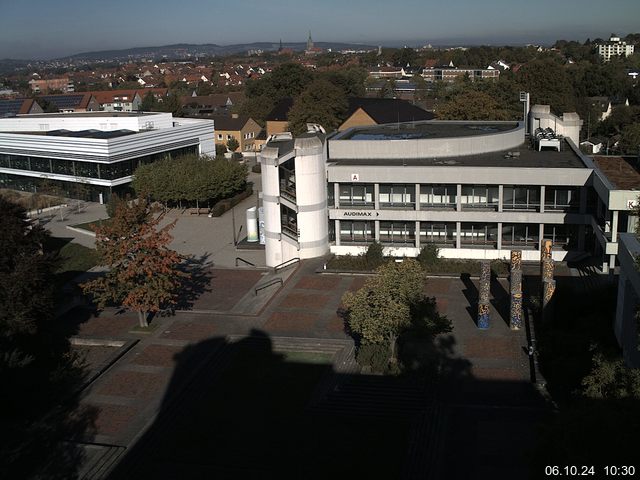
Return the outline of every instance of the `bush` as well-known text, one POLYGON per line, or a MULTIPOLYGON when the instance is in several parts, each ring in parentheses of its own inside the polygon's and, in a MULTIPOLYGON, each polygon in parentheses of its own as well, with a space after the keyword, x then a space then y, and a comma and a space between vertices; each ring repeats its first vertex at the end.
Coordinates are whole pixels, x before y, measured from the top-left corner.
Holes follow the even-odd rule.
POLYGON ((365 256, 366 262, 369 268, 373 270, 377 268, 383 264, 385 260, 383 254, 383 247, 381 243, 375 241, 370 244, 366 251, 365 256))
POLYGON ((257 163, 251 169, 253 173, 261 173, 261 164, 257 163))
POLYGON ((439 256, 439 249, 434 245, 429 244, 421 248, 420 252, 417 257, 418 262, 420 263, 422 267, 426 269, 427 267, 435 265, 440 261, 439 256))
POLYGON ((369 343, 365 344, 361 344, 358 349, 356 355, 356 360, 359 365, 365 367, 370 367, 373 372, 379 373, 383 373, 387 371, 390 357, 390 346, 387 344, 376 344, 369 343))

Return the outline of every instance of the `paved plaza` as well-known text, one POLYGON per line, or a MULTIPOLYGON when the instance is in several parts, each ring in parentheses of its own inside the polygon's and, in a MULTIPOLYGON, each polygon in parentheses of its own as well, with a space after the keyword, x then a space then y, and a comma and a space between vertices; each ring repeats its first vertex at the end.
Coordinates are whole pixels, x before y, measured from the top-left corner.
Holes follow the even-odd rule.
MULTIPOLYGON (((81 405, 97 410, 94 435, 85 437, 87 461, 83 471, 89 478, 98 478, 125 457, 127 468, 165 478, 174 478, 168 473, 187 458, 181 450, 167 452, 161 473, 147 469, 152 449, 146 445, 180 433, 182 427, 174 426, 189 415, 191 397, 212 388, 233 364, 237 348, 248 338, 266 338, 267 363, 289 351, 328 358, 330 370, 309 368, 309 395, 304 412, 305 422, 322 414, 333 421, 345 412, 358 416, 370 412, 364 423, 375 425, 383 417, 394 416, 388 435, 399 435, 404 439, 398 444, 414 453, 406 458, 398 450, 397 468, 407 479, 428 472, 435 478, 466 478, 466 474, 477 468, 498 479, 524 473, 526 452, 533 442, 534 425, 543 413, 543 402, 530 381, 530 369, 525 330, 510 331, 505 314, 507 282, 495 279, 492 286, 491 329, 482 332, 475 327, 476 278, 428 278, 424 293, 435 298, 439 311, 453 321, 454 331, 436 339, 444 370, 450 369, 450 378, 437 392, 400 383, 392 384, 387 377, 360 376, 353 357, 354 347, 339 314, 343 292, 361 287, 367 277, 315 273, 323 261, 306 261, 276 275, 282 276, 285 285, 275 284, 256 294, 255 288, 275 276, 265 269, 242 269, 210 268, 207 273, 208 286, 189 308, 169 316, 155 316, 150 333, 136 333, 137 316, 108 309, 96 317, 78 308, 65 318, 77 340, 111 344, 115 360, 83 392, 81 405), (500 447, 517 434, 521 441, 508 462, 496 463, 500 447), (451 461, 456 473, 449 476, 442 468, 451 461), (132 457, 144 459, 139 467, 131 464, 132 457), (125 456, 138 443, 136 455, 125 456), (422 445, 421 451, 409 448, 413 444, 422 445), (347 385, 354 391, 345 397, 347 385), (428 452, 440 452, 436 460, 428 452), (395 400, 388 398, 395 391, 395 400)), ((212 474, 230 468, 237 479, 249 471, 212 462, 205 471, 212 474)), ((276 467, 265 462, 263 474, 270 469, 276 467)), ((215 436, 206 442, 225 441, 215 436)), ((109 355, 104 347, 101 362, 109 355)), ((119 479, 129 475, 118 471, 119 479)), ((193 476, 204 474, 196 469, 193 476)), ((235 450, 228 455, 241 455, 235 450)))

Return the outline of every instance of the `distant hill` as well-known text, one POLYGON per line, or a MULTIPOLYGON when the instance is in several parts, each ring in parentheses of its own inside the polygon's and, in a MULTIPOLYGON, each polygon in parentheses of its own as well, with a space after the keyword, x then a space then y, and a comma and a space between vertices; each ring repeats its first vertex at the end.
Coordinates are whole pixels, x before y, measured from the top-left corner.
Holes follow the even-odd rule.
MULTIPOLYGON (((80 53, 71 56, 63 57, 57 60, 77 60, 92 61, 103 60, 108 61, 147 58, 156 59, 169 58, 173 59, 180 58, 189 58, 195 56, 221 56, 246 52, 250 50, 276 51, 279 47, 279 43, 265 42, 256 42, 254 43, 228 45, 206 44, 179 44, 150 47, 139 47, 127 49, 80 53)), ((323 42, 315 42, 315 46, 323 49, 342 50, 350 49, 357 50, 366 50, 378 48, 374 46, 345 43, 323 42)), ((306 49, 306 43, 298 42, 296 43, 283 43, 283 48, 288 48, 298 51, 306 49)))

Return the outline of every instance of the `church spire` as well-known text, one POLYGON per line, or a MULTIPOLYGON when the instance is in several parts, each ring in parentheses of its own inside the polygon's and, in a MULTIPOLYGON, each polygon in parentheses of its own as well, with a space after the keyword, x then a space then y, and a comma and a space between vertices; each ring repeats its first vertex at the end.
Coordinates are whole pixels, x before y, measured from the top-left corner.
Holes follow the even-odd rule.
POLYGON ((309 51, 310 51, 314 48, 314 44, 311 36, 311 32, 309 29, 309 33, 307 42, 307 46, 306 50, 309 51))

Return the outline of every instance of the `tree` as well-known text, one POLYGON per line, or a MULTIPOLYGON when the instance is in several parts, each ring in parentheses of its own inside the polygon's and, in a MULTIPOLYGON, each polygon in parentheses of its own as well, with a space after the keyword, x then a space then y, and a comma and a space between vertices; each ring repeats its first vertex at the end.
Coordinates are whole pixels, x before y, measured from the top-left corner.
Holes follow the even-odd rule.
POLYGON ((556 61, 549 59, 538 59, 525 64, 518 72, 516 78, 523 90, 530 92, 532 104, 547 104, 551 106, 552 110, 558 113, 573 112, 576 110, 576 98, 570 78, 565 67, 556 61))
POLYGON ((438 108, 438 118, 449 120, 509 120, 510 114, 500 106, 497 101, 487 94, 473 89, 468 89, 446 102, 438 108))
POLYGON ((145 94, 139 107, 141 111, 155 111, 159 110, 159 105, 157 100, 154 94, 150 91, 145 94))
POLYGON ((227 142, 227 147, 230 152, 235 152, 239 147, 240 146, 238 140, 234 137, 232 136, 227 142))
POLYGON ((104 308, 109 302, 137 311, 140 327, 148 327, 148 314, 168 308, 176 304, 177 294, 181 279, 187 275, 179 269, 182 258, 178 253, 167 248, 172 239, 169 232, 175 225, 175 221, 159 228, 162 217, 153 215, 143 197, 131 202, 119 202, 113 220, 96 228, 96 240, 100 263, 109 269, 103 276, 82 285, 84 291, 91 294, 100 308, 104 308))
POLYGON ((348 103, 343 90, 337 87, 326 80, 317 80, 310 84, 307 88, 295 101, 288 115, 289 122, 288 129, 296 135, 306 132, 306 123, 317 123, 321 125, 328 131, 336 129, 342 121, 348 107, 348 103))
POLYGON ((377 271, 378 275, 367 280, 362 288, 354 293, 350 292, 345 293, 342 300, 348 312, 348 322, 352 331, 361 337, 361 341, 365 344, 388 344, 391 348, 391 359, 395 358, 395 344, 399 334, 411 325, 411 309, 421 300, 424 281, 424 273, 417 261, 411 259, 405 259, 402 263, 389 262, 379 267, 377 271))
POLYGON ((634 123, 624 127, 622 130, 620 142, 620 147, 623 153, 634 155, 640 154, 640 123, 634 123))

